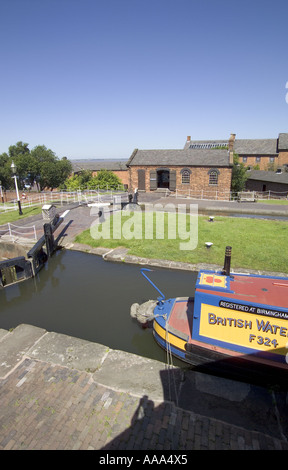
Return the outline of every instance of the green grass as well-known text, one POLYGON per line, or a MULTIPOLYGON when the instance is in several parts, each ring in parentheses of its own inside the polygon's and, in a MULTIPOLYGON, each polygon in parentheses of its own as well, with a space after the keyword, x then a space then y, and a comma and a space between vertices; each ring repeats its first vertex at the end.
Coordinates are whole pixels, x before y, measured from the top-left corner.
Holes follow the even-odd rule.
POLYGON ((22 209, 23 215, 21 216, 20 217, 18 209, 16 210, 1 213, 0 216, 0 225, 3 225, 9 222, 14 222, 21 219, 41 213, 43 207, 39 206, 32 206, 34 207, 30 207, 22 209))
MULTIPOLYGON (((226 246, 232 246, 232 268, 244 268, 288 273, 287 253, 288 231, 288 221, 220 217, 215 217, 214 222, 209 222, 206 216, 198 216, 198 243, 196 249, 185 251, 179 249, 179 244, 182 240, 178 237, 174 240, 167 237, 167 213, 165 219, 165 232, 166 236, 165 240, 156 239, 155 231, 152 241, 143 238, 127 240, 123 235, 120 239, 113 239, 113 217, 111 218, 110 231, 110 239, 95 239, 95 229, 85 231, 75 238, 75 242, 89 245, 93 247, 100 247, 114 248, 121 246, 129 249, 129 254, 142 257, 160 259, 165 259, 190 263, 200 263, 217 264, 223 267, 226 246), (204 242, 213 242, 213 247, 207 249, 204 242)), ((128 215, 122 218, 122 230, 129 219, 128 215)), ((109 220, 100 226, 109 230, 109 220)), ((154 216, 154 230, 156 225, 154 216)))
POLYGON ((258 199, 258 201, 256 202, 262 203, 276 205, 288 205, 288 200, 284 199, 273 199, 267 200, 269 199, 263 199, 265 200, 258 199))

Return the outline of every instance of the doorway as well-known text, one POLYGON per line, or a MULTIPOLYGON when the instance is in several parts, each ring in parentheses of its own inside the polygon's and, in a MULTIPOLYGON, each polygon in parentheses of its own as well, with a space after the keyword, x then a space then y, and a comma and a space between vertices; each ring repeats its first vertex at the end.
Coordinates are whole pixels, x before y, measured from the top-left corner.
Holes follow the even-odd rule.
POLYGON ((163 170, 157 170, 157 188, 162 188, 169 189, 170 173, 170 171, 165 169, 161 169, 163 170))

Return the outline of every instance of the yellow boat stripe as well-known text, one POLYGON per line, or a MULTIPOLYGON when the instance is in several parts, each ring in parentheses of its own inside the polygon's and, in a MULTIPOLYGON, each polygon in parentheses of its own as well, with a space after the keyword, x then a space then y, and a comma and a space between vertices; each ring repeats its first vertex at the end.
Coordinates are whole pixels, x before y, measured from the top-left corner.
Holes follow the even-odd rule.
MULTIPOLYGON (((170 343, 171 345, 176 347, 181 350, 185 351, 185 345, 187 341, 185 341, 174 334, 168 332, 162 327, 154 320, 154 324, 153 326, 156 333, 165 341, 170 343)), ((169 329, 169 324, 168 327, 169 329)))

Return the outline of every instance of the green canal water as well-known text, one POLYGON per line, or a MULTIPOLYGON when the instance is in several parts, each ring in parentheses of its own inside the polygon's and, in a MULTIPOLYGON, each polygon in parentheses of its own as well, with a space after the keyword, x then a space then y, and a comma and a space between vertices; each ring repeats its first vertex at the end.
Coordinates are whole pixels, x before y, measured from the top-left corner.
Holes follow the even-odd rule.
MULTIPOLYGON (((139 266, 104 261, 101 257, 76 251, 63 250, 57 252, 40 272, 37 277, 5 288, 0 291, 0 328, 9 329, 23 323, 43 328, 48 331, 60 333, 102 344, 113 349, 117 349, 166 362, 166 353, 154 342, 151 329, 143 329, 135 320, 130 317, 130 306, 135 302, 141 303, 150 299, 156 299, 159 294, 141 275, 139 266)), ((180 296, 193 296, 196 281, 197 273, 153 268, 153 272, 149 274, 150 278, 164 294, 166 298, 180 296)))

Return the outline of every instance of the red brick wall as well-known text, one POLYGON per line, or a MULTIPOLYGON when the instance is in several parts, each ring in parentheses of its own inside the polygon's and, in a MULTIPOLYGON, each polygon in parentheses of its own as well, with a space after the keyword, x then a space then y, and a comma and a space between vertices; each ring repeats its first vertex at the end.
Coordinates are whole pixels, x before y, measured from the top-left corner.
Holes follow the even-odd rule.
MULTIPOLYGON (((176 189, 183 191, 191 190, 218 191, 230 191, 231 185, 232 168, 219 168, 218 185, 209 185, 209 176, 208 172, 210 168, 206 167, 183 167, 170 166, 169 170, 176 170, 176 189), (184 168, 191 169, 190 184, 183 184, 181 171, 184 168)), ((150 192, 150 171, 159 169, 159 166, 134 166, 130 168, 130 182, 129 186, 131 190, 138 188, 138 169, 145 169, 145 181, 146 191, 150 192)))
POLYGON ((279 154, 279 161, 278 165, 279 167, 285 164, 287 165, 288 163, 288 150, 286 151, 280 151, 279 154))
MULTIPOLYGON (((118 176, 121 181, 123 185, 125 185, 129 186, 129 170, 127 169, 128 170, 111 171, 117 176, 118 176)), ((92 174, 93 176, 97 176, 98 171, 94 171, 92 174)))
MULTIPOLYGON (((273 162, 270 162, 270 156, 260 156, 260 161, 259 163, 256 159, 256 155, 251 156, 247 155, 247 162, 244 162, 242 156, 239 157, 239 162, 244 164, 247 167, 251 167, 252 169, 255 165, 259 166, 259 170, 267 171, 269 169, 269 165, 273 164, 273 162)), ((279 166, 279 160, 277 156, 275 156, 274 161, 275 168, 279 166)))

